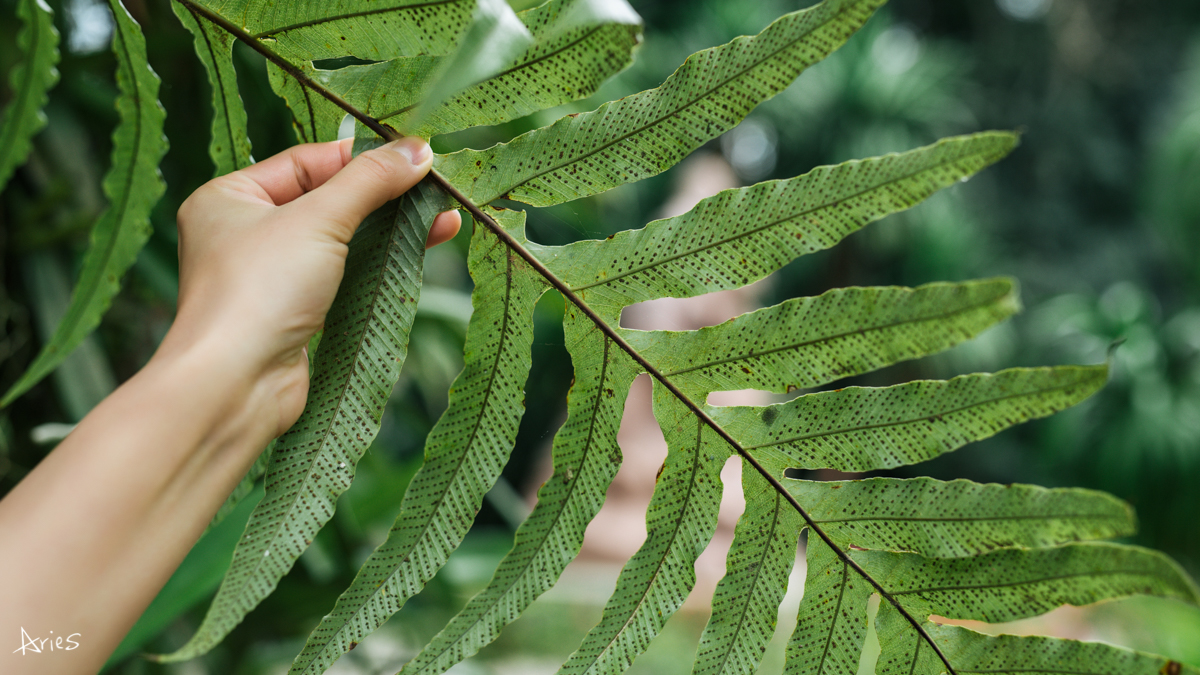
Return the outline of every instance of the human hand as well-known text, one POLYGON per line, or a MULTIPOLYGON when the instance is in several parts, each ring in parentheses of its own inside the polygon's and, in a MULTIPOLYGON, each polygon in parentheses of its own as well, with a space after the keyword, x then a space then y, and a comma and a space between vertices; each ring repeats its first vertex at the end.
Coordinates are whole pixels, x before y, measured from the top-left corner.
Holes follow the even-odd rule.
MULTIPOLYGON (((194 192, 178 210, 180 287, 177 317, 155 359, 201 349, 234 360, 256 390, 254 400, 270 408, 259 411, 261 418, 274 422, 274 436, 284 432, 302 413, 308 388, 308 361, 304 349, 310 337, 321 328, 342 278, 350 239, 364 217, 414 186, 429 170, 433 153, 420 138, 406 138, 351 158, 351 141, 300 145, 237 172, 214 179, 194 192)), ((462 222, 456 210, 440 214, 431 227, 427 246, 445 242, 456 234, 462 222)))

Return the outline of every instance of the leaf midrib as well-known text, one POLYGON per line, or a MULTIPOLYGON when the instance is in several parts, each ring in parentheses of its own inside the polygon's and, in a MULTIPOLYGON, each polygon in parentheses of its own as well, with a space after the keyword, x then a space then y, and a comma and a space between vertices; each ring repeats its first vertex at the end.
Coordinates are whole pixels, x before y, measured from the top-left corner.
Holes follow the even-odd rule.
MULTIPOLYGON (((738 72, 667 114, 660 117, 634 130, 575 157, 568 161, 534 174, 498 193, 480 201, 488 203, 525 185, 543 176, 578 163, 606 149, 638 135, 670 118, 678 116, 682 112, 749 72, 761 66, 796 44, 840 17, 840 14, 835 14, 808 31, 746 68, 738 72)), ((727 44, 736 44, 739 40, 745 42, 754 40, 757 36, 739 38, 727 44)), ((650 91, 660 91, 665 84, 650 91)), ((694 55, 685 61, 684 66, 693 59, 694 55)), ((605 104, 601 109, 608 109, 611 104, 605 104)), ((667 82, 675 80, 674 74, 667 82)), ((718 49, 724 45, 707 50, 718 49)), ((590 114, 594 115, 599 109, 590 114)))
POLYGON ((1006 588, 1012 588, 1085 576, 1111 576, 1122 575, 1157 578, 1152 571, 1128 569, 1109 569, 1105 570, 1090 570, 1009 582, 997 582, 981 584, 935 587, 928 587, 898 591, 892 591, 892 596, 899 596, 926 593, 940 593, 970 590, 1006 588))
POLYGON ((1071 513, 1073 514, 1051 514, 1003 516, 967 517, 947 517, 943 518, 927 517, 871 517, 828 519, 816 519, 820 524, 882 521, 889 522, 970 522, 1020 520, 1093 520, 1097 519, 1112 520, 1127 520, 1126 516, 1111 514, 1071 513))
POLYGON ((213 72, 217 82, 214 93, 214 98, 219 100, 224 114, 222 121, 228 137, 230 155, 235 171, 242 168, 239 153, 235 142, 231 116, 223 76, 218 58, 208 33, 204 28, 204 24, 194 9, 185 6, 186 10, 191 14, 203 39, 209 54, 210 60, 213 64, 213 72))

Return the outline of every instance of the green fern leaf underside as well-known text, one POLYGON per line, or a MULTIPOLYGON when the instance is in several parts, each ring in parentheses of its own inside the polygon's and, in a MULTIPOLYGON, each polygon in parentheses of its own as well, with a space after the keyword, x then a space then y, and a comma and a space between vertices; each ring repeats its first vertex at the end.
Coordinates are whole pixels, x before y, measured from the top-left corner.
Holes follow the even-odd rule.
POLYGON ((118 0, 109 0, 115 18, 112 47, 117 63, 116 77, 119 93, 116 100, 119 122, 113 134, 112 165, 101 184, 110 204, 92 228, 89 245, 67 310, 52 336, 23 375, 6 393, 0 405, 7 405, 55 369, 97 326, 120 287, 120 280, 136 259, 151 234, 149 213, 166 188, 157 167, 168 146, 162 130, 166 114, 156 98, 160 81, 147 62, 145 42, 139 27, 118 0))
POLYGON ((616 436, 629 387, 640 369, 587 319, 572 315, 569 308, 564 323, 566 339, 574 359, 574 383, 568 396, 568 419, 553 440, 554 475, 539 489, 536 507, 516 532, 513 548, 500 563, 489 585, 470 600, 465 608, 400 672, 406 675, 442 673, 495 639, 501 629, 520 615, 535 598, 549 589, 581 548, 586 527, 599 510, 622 459, 616 436))
POLYGON ((1008 154, 1018 142, 1014 133, 990 132, 946 139, 913 151, 815 169, 804 176, 725 191, 703 201, 684 215, 652 222, 642 229, 620 232, 608 240, 579 242, 561 247, 530 247, 545 264, 608 322, 615 325, 622 307, 659 297, 689 297, 740 287, 763 278, 800 256, 827 248, 876 219, 915 206, 940 188, 955 184, 1008 154))
POLYGON ((660 173, 709 140, 736 126, 754 107, 786 88, 802 71, 840 46, 885 0, 828 0, 812 8, 783 16, 758 35, 694 54, 660 87, 605 104, 593 112, 566 117, 551 125, 483 151, 465 150, 435 160, 435 167, 473 202, 479 205, 503 197, 536 206, 547 206, 588 196, 660 173))
MULTIPOLYGON (((533 335, 532 310, 547 287, 542 279, 496 239, 479 227, 473 240, 470 261, 476 285, 473 297, 474 312, 468 327, 463 370, 449 390, 449 406, 427 438, 424 464, 406 490, 396 522, 387 538, 365 562, 351 586, 343 592, 332 611, 322 620, 291 667, 291 673, 320 673, 379 626, 424 586, 463 539, 484 497, 499 475, 511 450, 524 409, 524 385, 531 363, 530 351, 533 335)), ((519 235, 525 214, 506 212, 498 218, 519 235)))
MULTIPOLYGON (((506 244, 479 226, 472 240, 469 268, 476 283, 462 373, 451 388, 449 407, 427 440, 425 464, 407 489, 395 525, 306 643, 290 672, 317 675, 386 621, 429 581, 461 541, 514 446, 530 362, 533 306, 553 282, 570 291, 563 328, 575 375, 565 424, 554 437, 554 471, 490 583, 401 672, 441 674, 491 641, 558 578, 579 549, 621 461, 615 435, 631 381, 644 368, 655 372, 654 411, 669 446, 648 512, 646 541, 625 566, 602 617, 561 669, 565 673, 622 673, 680 608, 695 583, 694 563, 715 531, 722 465, 736 451, 747 453, 774 475, 769 479, 744 462, 743 485, 747 500, 694 664, 695 673, 754 672, 770 639, 805 519, 809 517, 808 582, 784 665, 788 673, 837 673, 857 671, 867 624, 867 598, 882 588, 880 673, 943 672, 941 651, 959 672, 1004 671, 1150 672, 1167 662, 1124 650, 1062 641, 992 638, 928 622, 929 615, 997 621, 1140 593, 1198 602, 1194 584, 1166 557, 1142 549, 1087 542, 1130 534, 1134 518, 1126 505, 1100 493, 924 479, 814 483, 783 478, 787 468, 865 471, 917 463, 1079 402, 1104 385, 1105 366, 1018 369, 874 389, 857 387, 807 394, 780 405, 719 408, 705 405, 709 393, 734 389, 803 390, 952 347, 1012 315, 1019 307, 1012 281, 997 279, 907 288, 848 288, 791 300, 695 332, 620 330, 622 308, 639 302, 740 288, 983 169, 1012 150, 1017 136, 995 132, 952 138, 908 152, 816 169, 804 176, 722 192, 683 214, 605 239, 549 248, 525 240, 523 213, 492 211, 514 240, 506 244), (986 651, 1011 642, 1022 657, 1008 661, 986 651), (547 269, 524 263, 529 254, 547 269)), ((554 0, 519 15, 536 42, 493 75, 433 107, 421 101, 469 31, 474 0, 345 0, 329 3, 210 0, 207 6, 288 62, 270 67, 273 88, 287 99, 304 140, 331 140, 345 114, 287 71, 294 68, 377 119, 403 128, 413 110, 432 110, 419 132, 430 135, 505 121, 585 96, 628 63, 639 29, 629 15, 563 26, 579 0, 554 0), (347 56, 378 62, 326 71, 319 60, 347 56)), ((434 160, 440 172, 477 205, 503 197, 541 207, 562 203, 655 175, 731 127, 846 40, 884 0, 827 0, 779 19, 759 34, 693 55, 661 86, 571 117, 485 150, 466 150, 434 160)), ((260 517, 212 611, 196 641, 213 644, 272 588, 329 515, 362 449, 340 439, 311 464, 275 450, 260 517), (332 462, 344 462, 345 473, 328 476, 332 462)), ((338 363, 351 352, 327 336, 319 358, 338 363)), ((420 196, 429 219, 444 203, 420 196)), ((386 398, 392 382, 379 382, 370 390, 386 398)))
POLYGON ((821 527, 843 550, 853 546, 865 549, 914 552, 927 557, 969 557, 1002 548, 1040 548, 1057 546, 1070 542, 1131 536, 1136 528, 1131 507, 1104 493, 1080 489, 1049 489, 1027 485, 982 485, 963 480, 945 482, 927 478, 906 479, 874 478, 869 480, 821 482, 786 480, 787 489, 821 527))
POLYGON ((348 55, 367 60, 380 61, 421 54, 444 54, 450 51, 471 23, 476 4, 475 0, 333 0, 328 1, 292 0, 265 2, 258 0, 196 0, 198 4, 225 18, 265 45, 295 61, 338 58, 348 55))
MULTIPOLYGON (((1199 670, 1162 657, 1140 653, 1107 644, 1041 637, 992 636, 953 626, 947 626, 926 622, 923 627, 940 648, 957 672, 963 674, 1026 675, 1030 673, 1070 673, 1074 675, 1195 675, 1199 670)), ((882 603, 875 619, 881 650, 875 673, 879 675, 911 675, 915 673, 944 673, 945 666, 925 640, 919 636, 910 623, 891 605, 882 603)))
MULTIPOLYGON (((554 0, 518 15, 538 42, 491 76, 459 92, 434 107, 422 124, 411 132, 426 138, 475 126, 498 124, 591 95, 603 82, 629 64, 640 34, 640 25, 590 20, 568 27, 562 26, 576 0, 554 0)), ((307 64, 300 65, 307 75, 362 111, 393 127, 403 127, 407 115, 421 106, 423 96, 439 73, 446 56, 417 56, 368 65, 350 66, 334 70, 319 70, 307 64)), ((306 141, 336 140, 344 110, 307 90, 301 83, 276 66, 269 67, 272 88, 289 102, 300 138, 306 141)))
POLYGON ((344 278, 328 317, 305 409, 296 424, 274 444, 265 478, 266 493, 251 515, 224 580, 199 630, 184 647, 162 660, 173 661, 190 659, 211 649, 271 591, 333 514, 336 500, 350 485, 356 464, 378 432, 383 410, 407 353, 408 335, 417 309, 427 231, 445 203, 441 191, 424 183, 367 217, 352 240, 344 278))
POLYGON ((774 632, 779 605, 787 589, 787 582, 795 560, 798 538, 804 523, 797 511, 750 465, 743 462, 742 477, 746 506, 736 525, 733 542, 727 557, 726 574, 719 582, 713 596, 711 618, 701 637, 693 672, 697 675, 718 675, 755 672, 774 632))
POLYGON ((197 14, 193 8, 174 2, 170 5, 183 26, 193 35, 195 51, 205 69, 212 91, 213 118, 209 153, 214 163, 216 177, 246 167, 251 163, 251 144, 247 134, 247 115, 238 90, 236 72, 232 59, 234 37, 197 14))
POLYGON ((54 26, 52 10, 41 0, 20 0, 17 4, 17 16, 23 25, 17 37, 17 47, 23 59, 13 70, 9 77, 14 97, 0 115, 0 190, 2 190, 17 167, 23 164, 31 149, 33 136, 47 123, 42 110, 48 101, 48 92, 58 81, 57 65, 60 56, 58 48, 59 35, 54 26))

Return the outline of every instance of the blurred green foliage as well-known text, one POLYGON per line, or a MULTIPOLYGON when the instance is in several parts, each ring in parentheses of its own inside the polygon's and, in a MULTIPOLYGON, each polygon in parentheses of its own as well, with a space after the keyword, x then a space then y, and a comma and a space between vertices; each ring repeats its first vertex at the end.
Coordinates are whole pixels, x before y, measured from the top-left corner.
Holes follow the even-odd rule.
MULTIPOLYGON (((976 178, 783 270, 766 292, 764 303, 847 285, 905 284, 1011 274, 1022 282, 1026 314, 948 353, 855 379, 855 383, 880 384, 1020 365, 1100 362, 1118 340, 1113 381, 1086 405, 941 458, 920 470, 934 477, 1095 487, 1131 501, 1140 512, 1140 543, 1164 550, 1200 574, 1200 380, 1200 3, 1189 0, 895 0, 842 49, 705 151, 725 156, 743 183, 798 175, 817 165, 912 148, 948 135, 992 128, 1024 130, 1023 145, 1008 159, 976 178)), ((22 373, 59 313, 102 199, 99 188, 116 119, 104 7, 95 0, 50 0, 63 39, 62 81, 51 93, 50 126, 37 137, 34 155, 0 197, 0 388, 22 373)), ((389 526, 431 426, 446 405, 446 389, 459 368, 469 302, 464 234, 432 252, 409 359, 376 441, 332 522, 276 592, 220 648, 201 660, 208 672, 271 673, 287 660, 389 526)), ((151 63, 160 75, 171 149, 162 166, 169 190, 153 214, 154 235, 97 334, 58 373, 0 414, 0 494, 9 489, 39 460, 70 423, 146 361, 171 321, 177 288, 174 213, 184 198, 212 175, 207 148, 209 92, 203 70, 165 0, 127 0, 125 4, 146 31, 151 63)), ((503 487, 489 495, 479 526, 435 582, 388 625, 400 648, 396 654, 353 652, 345 661, 358 672, 393 672, 484 582, 510 542, 514 490, 522 490, 561 419, 571 371, 562 344, 560 299, 547 297, 539 306, 527 411, 503 487)), ((783 13, 811 3, 792 0, 633 0, 648 24, 637 62, 591 99, 497 127, 470 130, 434 141, 437 151, 486 146, 609 99, 658 85, 689 53, 758 30, 783 13)), ((133 634, 121 655, 169 650, 190 634, 227 558, 241 521, 234 517, 203 540, 133 634)), ((548 245, 604 236, 654 219, 676 182, 676 171, 589 199, 530 214, 529 235, 548 245)), ((596 617, 596 606, 542 603, 481 655, 481 659, 564 657, 596 617)), ((286 108, 271 93, 261 58, 238 45, 236 55, 256 158, 268 156, 295 142, 286 108)), ((14 2, 0 0, 0 71, 16 62, 14 2)), ((650 673, 685 669, 668 646, 652 649, 636 666, 650 673)), ((1198 621, 1154 607, 1136 609, 1113 622, 1198 621)), ((689 646, 700 628, 681 617, 663 640, 689 646)), ((123 673, 165 672, 137 658, 126 658, 115 669, 123 673)), ((1154 650, 1155 631, 1148 628, 1130 640, 1154 650)))

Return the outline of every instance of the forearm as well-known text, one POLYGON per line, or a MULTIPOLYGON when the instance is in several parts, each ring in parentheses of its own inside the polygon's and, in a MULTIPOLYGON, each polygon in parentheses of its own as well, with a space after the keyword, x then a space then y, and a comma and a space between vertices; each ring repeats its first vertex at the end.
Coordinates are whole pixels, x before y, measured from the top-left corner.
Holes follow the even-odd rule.
POLYGON ((191 548, 213 514, 278 427, 268 379, 255 376, 231 353, 217 349, 196 348, 159 356, 88 415, 70 435, 0 503, 0 577, 8 581, 0 588, 1 673, 95 673, 191 548), (42 653, 12 652, 23 629, 30 638, 51 638, 42 653), (49 650, 58 636, 65 639, 54 651, 49 650))

